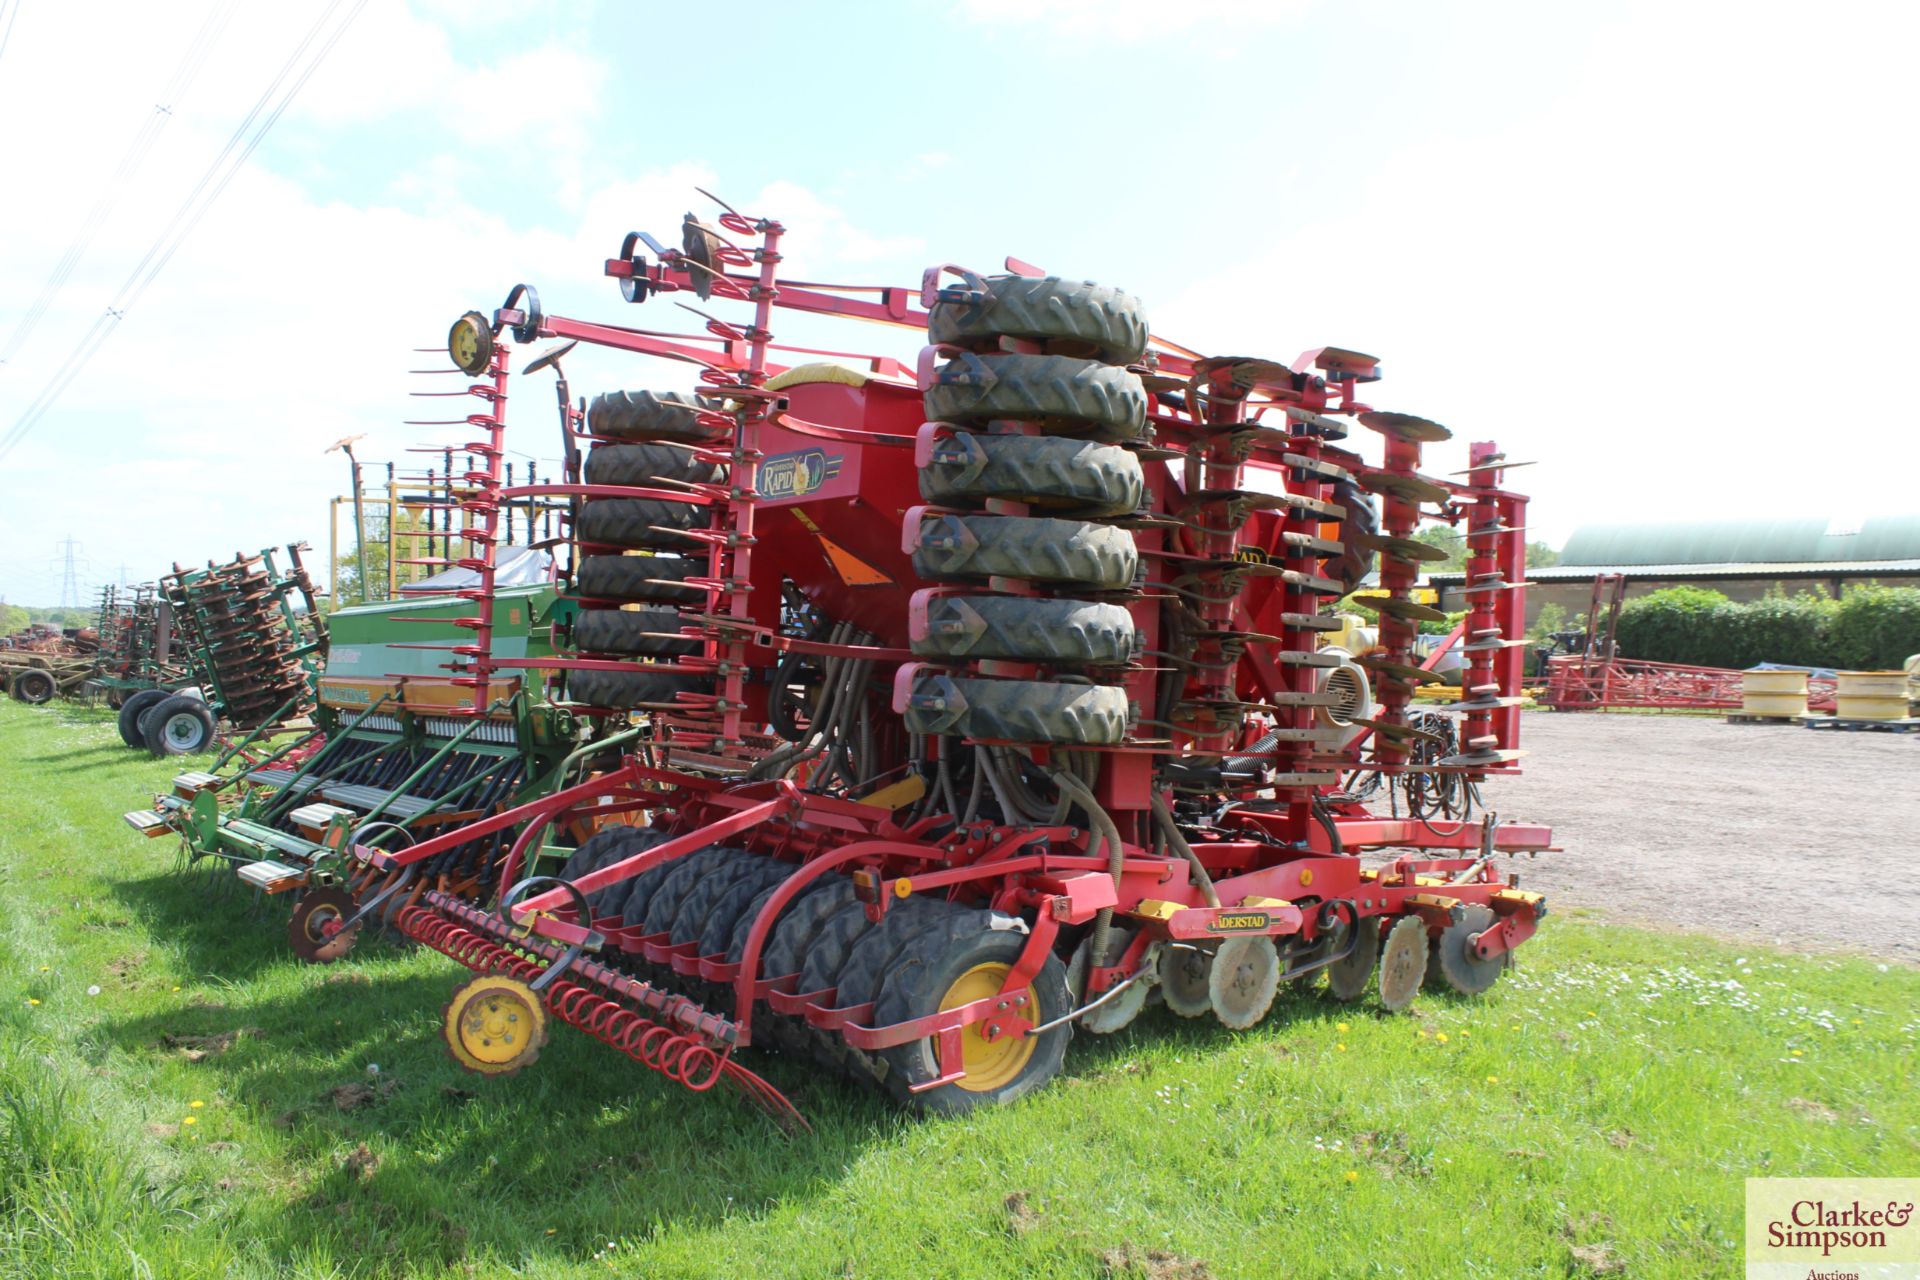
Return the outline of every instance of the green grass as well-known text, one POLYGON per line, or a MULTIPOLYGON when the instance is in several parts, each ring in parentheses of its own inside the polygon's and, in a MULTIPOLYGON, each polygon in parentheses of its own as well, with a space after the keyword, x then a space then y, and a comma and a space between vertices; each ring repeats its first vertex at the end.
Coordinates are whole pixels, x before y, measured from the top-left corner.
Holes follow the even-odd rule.
POLYGON ((1920 971, 1855 959, 1804 958, 1551 917, 1518 970, 1480 1001, 1424 997, 1410 1016, 1287 996, 1257 1032, 1236 1034, 1154 1010, 1120 1038, 1076 1040, 1066 1076, 1028 1104, 956 1122, 907 1123, 873 1099, 771 1058, 762 1065, 814 1121, 813 1135, 789 1141, 735 1099, 691 1096, 564 1027, 521 1077, 482 1081, 443 1056, 436 1018, 460 970, 436 954, 369 942, 334 968, 303 967, 286 952, 282 904, 260 905, 119 824, 177 769, 124 750, 104 712, 0 704, 0 1268, 11 1276, 945 1276, 1578 1276, 1622 1265, 1630 1276, 1739 1275, 1742 1179, 1750 1175, 1920 1174, 1920 1104, 1915 1077, 1920 971), (358 1084, 372 1099, 343 1111, 330 1091, 358 1084))

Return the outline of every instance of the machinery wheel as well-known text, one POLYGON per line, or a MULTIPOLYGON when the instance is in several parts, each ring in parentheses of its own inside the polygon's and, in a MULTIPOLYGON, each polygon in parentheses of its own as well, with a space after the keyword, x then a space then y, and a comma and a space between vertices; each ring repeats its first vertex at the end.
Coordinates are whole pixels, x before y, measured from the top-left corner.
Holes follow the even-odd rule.
POLYGON ((165 689, 144 689, 136 692, 124 699, 117 717, 117 725, 120 735, 128 747, 145 747, 145 741, 141 726, 141 721, 145 712, 171 696, 165 689))
POLYGON ((1094 746, 1118 744, 1125 736, 1130 708, 1125 690, 1119 687, 989 678, 973 679, 922 672, 914 682, 904 719, 911 733, 959 733, 972 738, 1015 742, 1094 746))
POLYGON ((691 883, 667 929, 673 944, 696 942, 703 934, 708 917, 727 893, 757 873, 764 860, 740 850, 724 850, 729 856, 691 883))
MULTIPOLYGON (((655 889, 649 899, 641 922, 644 934, 651 935, 669 933, 686 897, 701 880, 735 856, 736 851, 716 847, 699 850, 679 860, 655 889)), ((634 917, 630 914, 626 917, 631 925, 634 917)))
POLYGON ((1223 1025, 1236 1030, 1248 1029, 1263 1019, 1271 1007, 1278 989, 1281 966, 1279 954, 1272 938, 1262 935, 1230 937, 1219 944, 1209 974, 1209 995, 1212 1011, 1223 1025))
POLYGON ((960 659, 1003 659, 1042 663, 1115 665, 1127 663, 1134 654, 1136 634, 1130 612, 1122 606, 1065 599, 1041 599, 1005 596, 930 596, 925 602, 926 633, 910 640, 915 656, 960 659))
POLYGON ((573 670, 567 674, 568 692, 573 701, 597 707, 626 708, 658 704, 671 705, 676 701, 675 695, 681 691, 698 692, 710 689, 710 681, 700 676, 671 671, 651 671, 638 666, 632 671, 573 670))
POLYGON ((1410 915, 1397 919, 1388 931, 1380 958, 1379 988, 1382 1005, 1390 1011, 1398 1011, 1410 1005, 1420 989, 1428 968, 1429 948, 1426 923, 1421 917, 1410 915))
POLYGON ((745 940, 741 924, 743 919, 750 921, 771 894, 773 888, 783 881, 793 869, 792 865, 758 857, 753 869, 718 897, 702 922, 697 953, 703 956, 729 954, 736 934, 745 940))
MULTIPOLYGON (((762 952, 760 967, 762 976, 778 977, 801 971, 813 940, 831 916, 853 897, 853 884, 847 877, 830 873, 817 880, 790 904, 770 933, 762 952)), ((736 962, 744 955, 745 937, 740 935, 728 957, 736 962)))
POLYGON ((592 610, 580 612, 573 625, 574 647, 584 653, 631 654, 657 656, 690 655, 700 653, 702 646, 698 639, 674 639, 685 624, 677 611, 665 607, 633 610, 592 610))
POLYGON ((626 440, 662 440, 701 444, 724 440, 726 433, 700 425, 695 408, 717 410, 723 408, 719 402, 672 392, 637 391, 605 393, 594 398, 588 409, 587 428, 591 434, 626 440))
POLYGON ((647 911, 654 896, 671 875, 683 868, 687 861, 709 850, 697 850, 679 858, 656 865, 629 882, 627 894, 618 909, 626 926, 644 926, 647 911))
POLYGON ((343 889, 327 886, 311 887, 296 902, 289 924, 289 941, 291 949, 300 958, 311 963, 330 964, 351 950, 359 932, 359 925, 348 929, 342 927, 358 908, 353 896, 343 889))
POLYGON ((1113 526, 1058 519, 985 515, 932 514, 921 517, 912 558, 916 574, 928 580, 965 580, 1001 576, 1043 583, 1069 584, 1097 590, 1121 590, 1132 585, 1138 562, 1137 547, 1128 531, 1113 526))
POLYGON ((937 301, 931 309, 928 324, 929 341, 937 344, 970 345, 1006 336, 1046 342, 1072 354, 1085 354, 1120 366, 1140 360, 1146 349, 1148 329, 1144 308, 1137 299, 1117 289, 1088 282, 1003 275, 982 280, 982 297, 974 301, 937 301))
MULTIPOLYGON (((559 878, 572 881, 640 852, 665 840, 665 834, 648 827, 619 826, 600 830, 573 851, 559 873, 559 878)), ((595 918, 616 914, 630 890, 630 881, 620 881, 587 895, 588 906, 595 918)))
POLYGON ((1427 978, 1430 984, 1437 979, 1462 995, 1478 995, 1491 988, 1505 966, 1505 955, 1482 960, 1473 954, 1472 943, 1477 936, 1493 926, 1498 918, 1491 908, 1479 903, 1464 906, 1460 919, 1447 925, 1432 942, 1427 978))
MULTIPOLYGON (((1379 916, 1366 916, 1356 921, 1353 946, 1346 956, 1326 967, 1328 991, 1337 1000, 1348 1002, 1358 999, 1364 992, 1372 975, 1379 952, 1379 916)), ((1341 938, 1333 945, 1336 951, 1346 943, 1341 938)))
MULTIPOLYGON (((947 902, 917 897, 892 906, 879 925, 857 938, 836 980, 836 1007, 847 1008, 875 1001, 896 960, 916 938, 930 934, 949 935, 959 928, 958 910, 949 911, 947 902)), ((883 1074, 879 1059, 836 1038, 833 1048, 848 1074, 859 1080, 878 1082, 883 1074)), ((986 926, 986 920, 976 913, 965 922, 964 931, 971 934, 986 926)))
POLYGON ((451 1057, 467 1070, 483 1075, 508 1075, 534 1062, 547 1037, 548 1016, 539 995, 523 982, 500 974, 483 974, 457 986, 443 1014, 443 1034, 451 1057))
POLYGON ((1159 967, 1159 987, 1169 1009, 1183 1018, 1197 1018, 1212 1011, 1211 970, 1214 960, 1214 951, 1191 944, 1163 947, 1159 967))
MULTIPOLYGON (((1012 1102, 1042 1087, 1059 1072, 1074 1027, 1066 1022, 1036 1036, 989 1037, 990 1023, 974 1023, 962 1031, 963 1079, 918 1093, 912 1087, 939 1078, 939 1049, 931 1039, 884 1050, 887 1086, 904 1105, 923 1114, 956 1115, 978 1107, 1012 1102)), ((900 954, 882 987, 874 1017, 876 1025, 889 1025, 964 1005, 999 992, 1028 941, 1025 934, 988 928, 952 938, 943 931, 920 935, 900 954)), ((1033 981, 1030 1023, 1039 1026, 1061 1017, 1074 1008, 1063 964, 1050 954, 1033 981)))
POLYGON ((587 452, 584 464, 584 480, 590 484, 675 488, 658 484, 661 479, 693 483, 712 483, 721 479, 725 471, 719 464, 700 460, 691 450, 670 444, 601 444, 587 452))
POLYGON ((122 691, 117 689, 110 689, 104 696, 105 705, 110 709, 118 711, 125 701, 125 697, 122 691))
POLYGON ((52 700, 58 691, 57 683, 51 673, 36 669, 26 669, 16 673, 11 680, 11 692, 16 699, 30 705, 42 705, 52 700))
POLYGON ((212 709, 197 698, 177 694, 153 706, 142 718, 145 743, 152 755, 159 757, 201 753, 214 743, 216 723, 212 709))
POLYGON ((672 531, 708 527, 706 508, 694 504, 644 498, 611 498, 588 501, 581 509, 573 531, 577 541, 634 549, 659 548, 685 550, 693 547, 695 542, 672 531))
MULTIPOLYGON (((1075 1025, 1090 1034, 1104 1035, 1116 1033, 1132 1023, 1145 1008, 1153 984, 1152 969, 1158 964, 1158 954, 1150 950, 1142 961, 1149 974, 1134 981, 1118 994, 1080 1017, 1075 1025)), ((1088 998, 1086 990, 1091 934, 1074 949, 1067 971, 1069 989, 1077 1005, 1086 1005, 1088 998)), ((1113 928, 1107 949, 1109 958, 1122 957, 1132 942, 1137 930, 1113 928)))
POLYGON ((1146 395, 1139 378, 1126 370, 1094 361, 1062 356, 994 353, 969 356, 942 364, 922 401, 930 420, 960 423, 1012 420, 1033 422, 1051 431, 1071 435, 1094 435, 1110 439, 1129 439, 1139 436, 1145 423, 1146 395))
POLYGON ((679 585, 690 577, 705 576, 709 566, 705 556, 623 555, 585 557, 575 575, 575 592, 585 597, 623 601, 655 601, 697 605, 705 602, 708 593, 702 588, 679 585))
POLYGON ((1137 457, 1118 447, 1069 438, 959 433, 938 441, 928 466, 919 471, 920 493, 926 501, 946 505, 1000 499, 1071 511, 1083 516, 1108 516, 1132 513, 1141 503, 1146 484, 1137 457))

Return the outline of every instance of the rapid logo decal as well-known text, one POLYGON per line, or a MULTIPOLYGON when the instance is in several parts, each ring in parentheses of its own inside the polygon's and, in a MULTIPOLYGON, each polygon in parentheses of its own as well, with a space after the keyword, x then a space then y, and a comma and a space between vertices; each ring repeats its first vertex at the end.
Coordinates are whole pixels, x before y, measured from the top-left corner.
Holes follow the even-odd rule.
POLYGON ((838 455, 829 456, 823 450, 810 449, 798 452, 779 455, 765 459, 759 475, 759 490, 765 498, 772 500, 804 497, 821 489, 827 482, 840 474, 844 459, 838 455))

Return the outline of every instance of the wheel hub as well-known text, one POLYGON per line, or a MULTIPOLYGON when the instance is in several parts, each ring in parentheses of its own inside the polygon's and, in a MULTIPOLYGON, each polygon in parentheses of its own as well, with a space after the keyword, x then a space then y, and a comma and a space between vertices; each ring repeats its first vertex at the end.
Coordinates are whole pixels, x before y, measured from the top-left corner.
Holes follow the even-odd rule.
MULTIPOLYGON (((1036 1049, 1032 1037, 997 1033, 1001 1030, 991 1022, 975 1022, 962 1029, 962 1064, 966 1075, 955 1084, 968 1092, 992 1092, 1010 1083, 1021 1074, 1036 1049)), ((943 1012, 997 995, 1002 990, 1012 966, 989 961, 970 968, 953 983, 938 1007, 943 1012)))

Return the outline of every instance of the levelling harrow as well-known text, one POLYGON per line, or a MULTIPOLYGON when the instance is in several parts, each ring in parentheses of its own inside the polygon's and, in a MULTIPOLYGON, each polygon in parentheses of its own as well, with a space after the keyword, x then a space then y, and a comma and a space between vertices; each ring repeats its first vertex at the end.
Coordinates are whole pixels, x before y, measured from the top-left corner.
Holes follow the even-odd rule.
POLYGON ((1461 480, 1420 475, 1421 451, 1448 430, 1362 400, 1380 364, 1349 349, 1318 347, 1291 361, 1200 354, 1150 334, 1141 304, 1118 290, 1036 274, 930 269, 917 290, 783 282, 780 223, 727 211, 715 227, 689 217, 677 249, 634 234, 605 268, 629 302, 697 300, 705 331, 678 335, 546 315, 530 287, 455 324, 448 347, 475 403, 457 447, 481 461, 459 506, 476 583, 446 663, 474 715, 506 688, 554 681, 573 715, 614 728, 579 779, 397 848, 339 833, 340 883, 361 892, 320 924, 316 937, 368 913, 368 887, 406 893, 392 924, 473 970, 444 1013, 450 1051, 475 1072, 510 1073, 531 1063, 556 1018, 697 1090, 728 1080, 785 1118, 794 1110, 740 1055, 766 1045, 876 1085, 920 1112, 955 1112, 1023 1096, 1058 1073, 1073 1032, 1113 1033, 1158 999, 1177 1014, 1248 1028, 1266 1016, 1281 983, 1325 980, 1330 995, 1405 1007, 1428 980, 1471 993, 1490 985, 1546 909, 1495 867, 1496 854, 1548 848, 1544 826, 1376 815, 1354 792, 1513 772, 1518 755, 1526 499, 1504 487, 1500 452, 1477 443, 1461 480), (581 406, 559 397, 570 462, 563 483, 515 486, 502 482, 512 346, 551 338, 695 365, 698 392, 610 391, 581 406), (1411 652, 1418 621, 1439 615, 1410 598, 1425 546, 1409 537, 1429 517, 1465 526, 1470 610, 1451 642, 1468 662, 1454 753, 1436 756, 1407 703, 1430 674, 1411 652), (502 507, 534 499, 568 504, 572 535, 558 653, 505 652, 491 562, 502 507), (783 347, 772 339, 779 309, 872 322, 920 334, 920 361, 783 347), (1335 603, 1378 567, 1379 649, 1360 661, 1321 644, 1335 603), (435 883, 436 858, 491 839, 487 883, 435 883), (1376 459, 1348 440, 1355 425, 1384 442, 1376 459))

